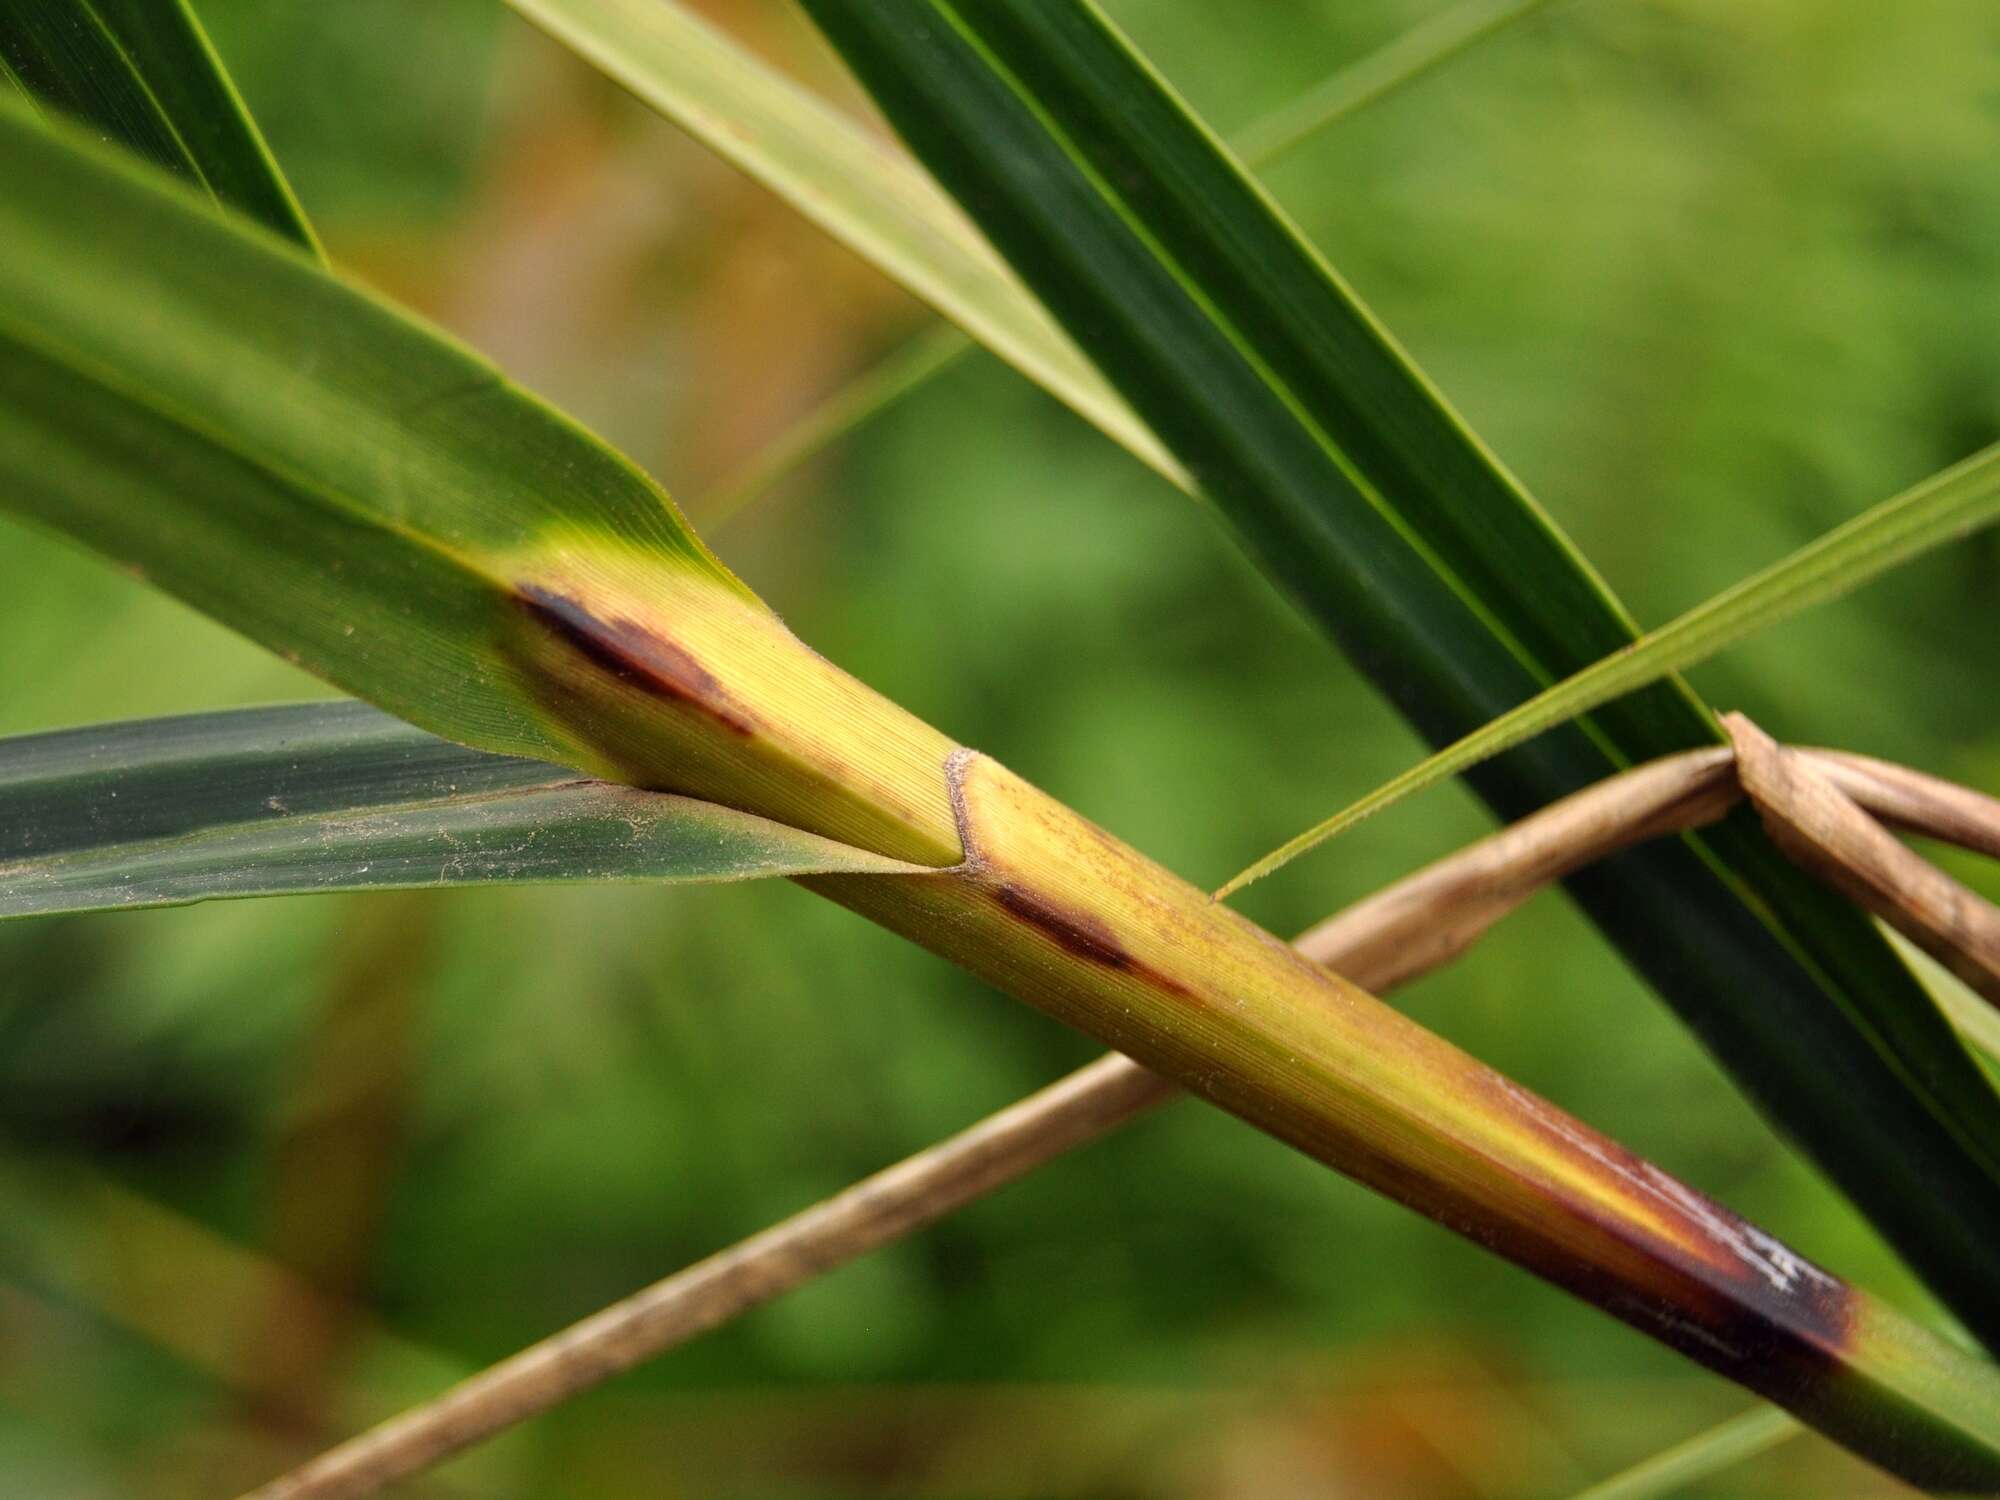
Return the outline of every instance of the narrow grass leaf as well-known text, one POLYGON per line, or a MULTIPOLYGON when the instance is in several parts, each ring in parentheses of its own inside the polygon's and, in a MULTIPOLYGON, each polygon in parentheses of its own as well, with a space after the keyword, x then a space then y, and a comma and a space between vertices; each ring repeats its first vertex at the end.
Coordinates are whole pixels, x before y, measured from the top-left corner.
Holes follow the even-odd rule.
POLYGON ((755 811, 892 857, 945 866, 962 857, 939 768, 952 742, 913 720, 885 745, 860 712, 867 690, 809 651, 700 542, 662 491, 628 462, 443 335, 336 277, 243 220, 220 214, 136 158, 39 123, 0 99, 0 244, 0 504, 90 546, 324 678, 436 734, 487 750, 557 762, 609 780, 727 802, 755 787, 755 811), (751 705, 812 702, 812 729, 789 739, 751 705), (725 691, 707 663, 729 661, 742 692, 725 691), (872 781, 841 772, 873 765, 872 781))
POLYGON ((1653 1457, 1576 1495, 1573 1500, 1659 1500, 1783 1443, 1804 1429, 1787 1413, 1775 1407, 1761 1407, 1742 1414, 1653 1457))
POLYGON ((1940 1008, 1972 1046, 1976 1047, 1993 1065, 2000 1066, 2000 1013, 1947 968, 1884 922, 1881 926, 1884 935, 1907 962, 1940 1008))
POLYGON ((973 346, 951 325, 939 325, 910 338, 907 343, 842 386, 742 468, 720 480, 694 513, 703 530, 711 536, 748 506, 821 453, 956 362, 973 346))
POLYGON ((85 123, 105 139, 116 142, 203 187, 217 202, 257 219, 276 232, 318 253, 317 243, 297 201, 186 0, 15 0, 0 12, 0 68, 33 97, 85 123))
POLYGON ((718 154, 766 185, 838 240, 875 265, 1175 482, 1185 482, 1175 461, 928 177, 900 153, 780 74, 757 63, 721 33, 681 5, 654 0, 509 0, 516 9, 718 154))
POLYGON ((35 125, 0 100, 0 237, 9 247, 0 261, 0 503, 137 567, 155 582, 323 675, 440 734, 502 752, 561 760, 566 745, 500 649, 517 555, 553 545, 599 543, 664 557, 711 587, 741 591, 648 479, 505 379, 489 363, 267 238, 218 217, 137 165, 35 125))
POLYGON ((1545 11, 1562 0, 1464 0, 1434 14, 1359 61, 1340 70, 1296 100, 1233 137, 1232 144, 1246 162, 1263 166, 1294 150, 1330 124, 1373 103, 1515 25, 1545 11))
MULTIPOLYGON (((1570 545, 1238 165, 1093 7, 1070 0, 931 0, 887 7, 850 0, 802 0, 901 134, 1190 472, 1248 550, 1439 747, 1636 639, 1634 624, 1570 545)), ((1969 1325, 2000 1343, 2000 1290, 1990 1246, 2000 1241, 2000 1098, 1904 967, 1861 915, 1793 869, 1746 818, 1578 874, 1569 888, 1773 1120, 1810 1153, 1969 1325), (1873 1128, 1851 1129, 1858 1108, 1873 1128)), ((1509 820, 1636 763, 1719 742, 1712 716, 1677 682, 1634 693, 1480 766, 1468 779, 1509 820)))
POLYGON ((157 719, 0 739, 0 919, 237 898, 366 889, 589 881, 712 882, 804 874, 910 872, 913 867, 712 803, 597 781, 545 763, 478 752, 431 736, 368 705, 347 701, 157 719))
POLYGON ((1258 860, 1215 892, 1220 900, 1411 795, 1468 770, 1506 750, 1606 702, 1694 666, 1752 634, 1815 605, 1829 601, 1938 546, 1964 538, 2000 518, 2000 445, 1994 446, 1888 500, 1486 724, 1258 860))

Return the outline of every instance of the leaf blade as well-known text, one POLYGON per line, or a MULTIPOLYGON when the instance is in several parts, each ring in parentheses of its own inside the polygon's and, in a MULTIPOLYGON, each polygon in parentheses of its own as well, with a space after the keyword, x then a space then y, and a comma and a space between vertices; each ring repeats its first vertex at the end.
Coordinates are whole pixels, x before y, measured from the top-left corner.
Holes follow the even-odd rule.
POLYGON ((963 857, 939 768, 952 742, 913 719, 884 741, 868 739, 867 690, 810 651, 706 549, 659 487, 623 458, 447 337, 174 184, 168 176, 0 100, 0 173, 21 184, 0 206, 0 504, 106 555, 305 668, 439 735, 488 750, 559 762, 609 780, 728 802, 754 785, 757 811, 853 845, 935 867, 963 857), (747 705, 803 699, 820 710, 809 730, 747 705), (748 700, 724 688, 704 658, 748 679, 748 700))
POLYGON ((721 156, 759 180, 809 218, 1067 403, 1171 481, 1185 484, 1177 463, 1017 281, 962 215, 922 172, 817 98, 751 60, 725 36, 682 6, 644 0, 508 0, 516 10, 721 156))
POLYGON ((564 768, 472 750, 430 736, 366 704, 351 701, 220 712, 0 739, 0 919, 335 891, 583 881, 712 882, 810 874, 911 873, 915 867, 712 803, 585 779, 564 768))
POLYGON ((186 0, 19 0, 0 21, 0 67, 30 94, 88 123, 101 134, 203 187, 217 202, 244 213, 319 255, 318 244, 298 202, 186 0))
POLYGON ((510 558, 555 536, 589 536, 665 558, 712 587, 744 593, 645 476, 502 377, 488 362, 297 256, 198 209, 144 172, 108 155, 93 159, 56 131, 23 126, 12 106, 0 110, 0 149, 12 190, 1 207, 11 252, 0 267, 0 464, 11 508, 146 570, 148 577, 345 687, 367 687, 376 700, 432 731, 503 752, 558 759, 566 748, 492 645, 504 625, 510 558), (350 628, 365 610, 405 630, 405 660, 366 651, 350 628), (436 694, 440 679, 460 684, 456 701, 436 694))
MULTIPOLYGON (((1039 306, 927 178, 843 113, 827 106, 715 30, 679 0, 510 0, 515 10, 696 139, 785 200, 798 212, 932 305, 1174 483, 1193 492, 1190 478, 1050 322, 1039 306)), ((1341 69, 1308 94, 1253 124, 1237 138, 1238 149, 1253 163, 1273 160, 1334 123, 1412 84, 1476 45, 1547 8, 1553 0, 1463 0, 1455 6, 1341 69)), ((893 355, 879 371, 865 372, 780 439, 777 457, 793 461, 831 439, 892 385, 897 399, 920 387, 950 362, 939 338, 936 362, 911 378, 893 355)), ((729 518, 750 496, 740 480, 727 485, 714 514, 729 518)), ((974 337, 961 334, 956 348, 968 348, 974 337)), ((744 478, 766 479, 761 467, 744 478)))

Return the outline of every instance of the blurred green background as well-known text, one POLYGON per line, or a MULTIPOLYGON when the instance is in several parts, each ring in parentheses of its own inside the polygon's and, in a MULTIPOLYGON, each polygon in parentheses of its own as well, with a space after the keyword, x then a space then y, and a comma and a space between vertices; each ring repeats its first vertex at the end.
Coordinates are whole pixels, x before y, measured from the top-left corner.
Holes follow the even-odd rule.
MULTIPOLYGON (((0 957, 0 1492, 24 1496, 221 1495, 998 1107, 1093 1055, 1084 1041, 789 885, 674 891, 574 888, 252 902, 5 926, 0 957)), ((1572 0, 1321 136, 1268 173, 1274 191, 1649 624, 2000 433, 1999 16, 1985 0, 1572 0)), ((1183 1104, 508 1437, 413 1492, 497 1497, 1557 1497, 1743 1407, 1736 1390, 1217 1113, 1183 1104)), ((1420 746, 1241 560, 1219 524, 983 355, 887 413, 718 534, 718 549, 819 649, 957 737, 992 753, 1194 880, 1211 883, 1414 760, 1420 746)), ((922 309, 489 0, 200 0, 197 7, 338 262, 441 322, 625 447, 701 516, 704 497, 827 394, 926 325, 922 309)), ((1515 916, 1464 963, 1398 997, 1412 1014, 1850 1276, 1929 1313, 1912 1281, 1770 1133, 1558 895, 1515 916)), ((1855 748, 2000 787, 1993 592, 2000 539, 1990 532, 1704 668, 1697 685, 1787 739, 1855 748)), ((78 552, 0 524, 0 733, 315 695, 318 684, 78 552)), ((1438 9, 1432 0, 1120 0, 1111 10, 1218 128, 1243 126, 1438 9)), ((1486 830, 1470 800, 1449 789, 1400 808, 1244 896, 1253 915, 1287 933, 1486 830)), ((1904 1493, 1817 1439, 1801 1439, 1692 1492, 1709 1497, 1904 1493)), ((771 0, 702 6, 767 57, 852 104, 855 94, 794 12, 771 0)))

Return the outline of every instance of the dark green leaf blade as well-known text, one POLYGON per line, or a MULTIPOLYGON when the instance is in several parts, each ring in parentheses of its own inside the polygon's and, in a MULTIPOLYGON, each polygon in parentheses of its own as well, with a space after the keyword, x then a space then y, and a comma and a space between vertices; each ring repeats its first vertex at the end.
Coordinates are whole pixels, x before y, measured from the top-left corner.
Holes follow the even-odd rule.
POLYGON ((0 15, 0 67, 35 98, 84 122, 102 135, 204 187, 217 200, 318 253, 317 245, 301 209, 186 0, 13 0, 0 15))
POLYGON ((592 780, 544 763, 472 750, 432 736, 364 703, 342 701, 156 719, 0 739, 0 919, 222 899, 369 889, 589 881, 711 882, 806 874, 910 872, 909 866, 717 804, 592 780))
MULTIPOLYGON (((1239 168, 1096 13, 1070 0, 980 0, 881 7, 850 0, 802 0, 900 132, 1192 473, 1258 559, 1436 745, 1448 742, 1635 638, 1633 625, 1567 543, 1239 168)), ((1864 919, 1790 868, 1743 816, 1693 839, 1636 850, 1569 882, 1574 894, 1777 1124, 1802 1144, 1957 1312, 1989 1342, 2000 1340, 2000 1284, 1991 1247, 2000 1237, 2000 1102, 1933 1005, 1864 919)), ((1708 712, 1676 683, 1634 695, 1491 761, 1469 779, 1492 807, 1510 819, 1635 762, 1717 741, 1708 712)))

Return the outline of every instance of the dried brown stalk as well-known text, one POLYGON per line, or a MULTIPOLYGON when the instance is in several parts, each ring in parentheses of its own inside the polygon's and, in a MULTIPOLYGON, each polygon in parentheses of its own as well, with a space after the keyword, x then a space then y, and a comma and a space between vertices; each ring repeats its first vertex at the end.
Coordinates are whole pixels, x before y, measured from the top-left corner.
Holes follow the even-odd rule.
MULTIPOLYGON (((1825 749, 1796 749, 1792 751, 1880 821, 1905 830, 1939 839, 1994 858, 2000 858, 2000 800, 1912 769, 1864 755, 1825 749)), ((1744 722, 1738 714, 1727 719, 1744 722)))
MULTIPOLYGON (((1985 928, 1963 921, 1961 905, 1940 901, 1934 870, 1882 832, 1868 814, 1903 828, 2000 857, 2000 802, 1886 762, 1831 751, 1779 749, 1739 715, 1728 717, 1734 745, 1665 758, 1590 787, 1349 907, 1298 938, 1296 949, 1374 991, 1393 988, 1456 959, 1501 918, 1556 879, 1632 844, 1714 822, 1749 794, 1786 845, 1846 889, 1856 878, 1845 860, 1865 858, 1867 900, 1960 973, 1970 950, 1985 959, 1985 928), (1917 898, 1876 906, 1873 894, 1898 883, 1917 898)), ((243 1500, 359 1500, 873 1250, 894 1242, 1177 1095, 1177 1086, 1115 1052, 959 1133, 502 1361, 424 1405, 383 1423, 245 1496, 243 1500)))
POLYGON ((1389 989, 1453 960, 1502 918, 1550 883, 1634 843, 1715 822, 1742 796, 1732 773, 1732 751, 1720 746, 1656 761, 1587 788, 1364 899, 1307 931, 1296 944, 1300 951, 1374 989, 1389 989))
POLYGON ((885 1247, 1177 1094, 1175 1086, 1119 1054, 1110 1054, 961 1132, 498 1363, 424 1405, 389 1420, 253 1492, 250 1500, 340 1500, 371 1495, 874 1249, 885 1247))
MULTIPOLYGON (((1735 746, 1738 776, 1773 839, 1791 858, 1903 932, 1990 1002, 2000 1006, 2000 910, 1896 841, 1813 756, 1781 747, 1740 714, 1722 720, 1735 746)), ((1962 835, 1982 837, 2000 824, 1981 820, 1968 792, 1941 804, 1925 798, 1919 786, 1848 767, 1848 784, 1865 793, 1880 790, 1897 799, 1905 824, 1930 833, 1945 826, 1962 835)))

